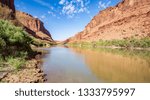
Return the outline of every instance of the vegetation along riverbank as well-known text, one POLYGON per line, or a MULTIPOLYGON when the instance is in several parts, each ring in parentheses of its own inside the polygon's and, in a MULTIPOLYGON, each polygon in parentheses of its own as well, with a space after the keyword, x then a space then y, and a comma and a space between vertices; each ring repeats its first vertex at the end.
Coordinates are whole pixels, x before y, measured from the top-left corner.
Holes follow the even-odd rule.
POLYGON ((40 57, 42 53, 40 52, 34 51, 30 46, 35 44, 35 42, 21 27, 17 27, 12 24, 11 22, 4 20, 0 20, 0 81, 3 82, 28 82, 26 83, 35 82, 43 82, 46 80, 44 76, 45 76, 42 70, 41 69, 41 62, 40 57))
POLYGON ((137 39, 133 38, 120 40, 102 40, 90 42, 78 42, 68 43, 69 46, 73 46, 86 47, 94 47, 109 48, 120 48, 133 49, 137 49, 144 50, 142 49, 146 50, 150 50, 150 39, 149 37, 145 37, 147 38, 137 39))
POLYGON ((11 82, 9 83, 15 82, 20 83, 18 82, 29 83, 43 82, 47 79, 45 79, 45 75, 42 70, 41 67, 42 62, 40 57, 44 54, 42 53, 44 52, 38 51, 34 48, 41 47, 49 47, 54 44, 54 40, 53 40, 49 31, 44 27, 44 23, 40 20, 27 13, 22 12, 15 9, 15 5, 14 0, 1 0, 0 3, 0 82, 11 82))

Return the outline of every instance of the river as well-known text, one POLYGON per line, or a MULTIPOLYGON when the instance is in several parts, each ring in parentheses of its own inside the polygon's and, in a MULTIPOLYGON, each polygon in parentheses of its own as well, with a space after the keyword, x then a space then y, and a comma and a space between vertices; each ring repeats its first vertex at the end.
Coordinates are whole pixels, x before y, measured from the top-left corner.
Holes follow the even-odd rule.
POLYGON ((43 68, 44 72, 48 75, 45 77, 49 80, 46 81, 49 83, 117 83, 135 83, 135 82, 139 83, 150 82, 150 51, 146 51, 118 49, 114 49, 94 48, 89 48, 69 47, 53 47, 44 49, 48 51, 48 53, 44 56, 43 61, 43 68))

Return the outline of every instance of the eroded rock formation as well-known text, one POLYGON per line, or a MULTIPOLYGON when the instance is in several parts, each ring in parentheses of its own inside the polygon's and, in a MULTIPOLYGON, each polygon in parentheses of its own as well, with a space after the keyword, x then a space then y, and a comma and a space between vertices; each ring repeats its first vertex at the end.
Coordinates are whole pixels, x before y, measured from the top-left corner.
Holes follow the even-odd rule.
POLYGON ((80 32, 73 37, 72 37, 66 40, 70 42, 83 41, 91 41, 104 40, 121 39, 125 39, 133 37, 136 38, 150 37, 150 0, 124 0, 118 4, 114 7, 110 7, 104 10, 99 12, 91 21, 85 28, 82 32, 80 32))
POLYGON ((43 22, 41 22, 38 18, 34 18, 34 17, 26 13, 18 11, 16 11, 16 17, 25 27, 28 32, 37 37, 43 40, 53 41, 53 40, 49 32, 44 26, 43 22))

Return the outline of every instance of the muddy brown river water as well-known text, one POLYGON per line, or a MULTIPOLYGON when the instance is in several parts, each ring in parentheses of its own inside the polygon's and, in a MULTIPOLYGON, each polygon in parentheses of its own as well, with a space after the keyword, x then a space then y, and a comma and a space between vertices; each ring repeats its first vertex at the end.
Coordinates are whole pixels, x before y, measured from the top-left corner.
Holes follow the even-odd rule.
POLYGON ((150 82, 150 51, 124 50, 116 49, 88 48, 58 47, 50 47, 52 48, 47 48, 45 49, 49 52, 44 56, 43 70, 47 75, 48 83, 117 83, 135 83, 135 82, 139 83, 150 82))

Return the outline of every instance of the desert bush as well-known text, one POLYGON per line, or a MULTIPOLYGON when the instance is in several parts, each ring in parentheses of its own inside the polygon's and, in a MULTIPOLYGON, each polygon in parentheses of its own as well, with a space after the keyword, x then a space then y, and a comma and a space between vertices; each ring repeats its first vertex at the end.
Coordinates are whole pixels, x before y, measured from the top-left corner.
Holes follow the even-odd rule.
POLYGON ((15 46, 19 48, 24 48, 29 47, 29 46, 32 42, 32 40, 27 34, 21 27, 17 27, 15 26, 11 23, 5 20, 0 20, 0 38, 1 36, 0 40, 1 42, 0 46, 7 46, 5 47, 11 46, 15 46))
POLYGON ((24 60, 26 59, 20 58, 8 57, 7 59, 7 63, 12 67, 17 70, 24 66, 26 61, 24 60))

